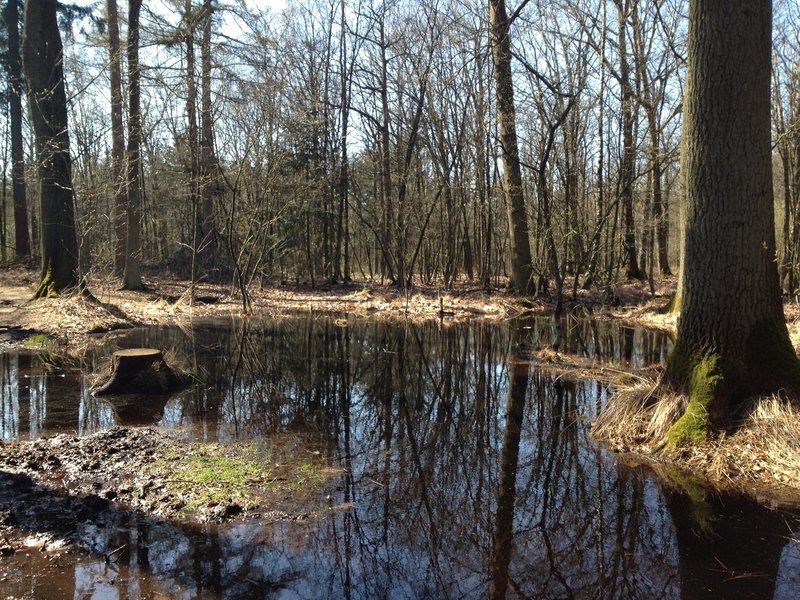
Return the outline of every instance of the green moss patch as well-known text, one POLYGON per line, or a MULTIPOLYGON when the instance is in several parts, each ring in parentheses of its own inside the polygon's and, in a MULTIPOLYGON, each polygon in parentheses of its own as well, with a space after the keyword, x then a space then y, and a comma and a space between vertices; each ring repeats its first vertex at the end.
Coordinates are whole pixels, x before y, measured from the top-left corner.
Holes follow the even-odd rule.
POLYGON ((674 368, 679 377, 685 374, 689 401, 685 412, 670 428, 666 435, 667 446, 672 447, 703 444, 711 430, 711 412, 713 403, 718 401, 718 396, 723 392, 721 388, 724 380, 718 355, 687 355, 677 346, 670 360, 674 362, 670 366, 674 368), (683 361, 683 364, 676 364, 675 361, 683 361))
POLYGON ((223 517, 258 508, 270 509, 279 504, 284 507, 288 504, 309 504, 322 498, 322 492, 330 477, 330 472, 321 461, 307 460, 296 462, 281 462, 268 451, 253 444, 192 443, 167 449, 147 470, 163 484, 160 494, 175 506, 179 506, 179 512, 185 515, 222 512, 223 517))
POLYGON ((670 299, 666 305, 662 307, 659 311, 660 314, 675 314, 680 312, 681 306, 681 299, 677 292, 675 292, 670 299))
POLYGON ((47 349, 52 339, 47 334, 41 333, 35 333, 24 339, 23 344, 25 348, 33 350, 42 350, 47 349))
POLYGON ((39 285, 34 293, 34 298, 54 298, 58 296, 58 293, 54 281, 51 266, 46 271, 39 285))

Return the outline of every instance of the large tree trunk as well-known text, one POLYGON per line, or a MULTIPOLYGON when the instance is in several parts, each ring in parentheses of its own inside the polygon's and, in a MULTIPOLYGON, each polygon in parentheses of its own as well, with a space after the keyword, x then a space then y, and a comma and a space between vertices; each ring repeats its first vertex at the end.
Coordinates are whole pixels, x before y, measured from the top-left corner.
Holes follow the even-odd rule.
POLYGON ((208 266, 213 258, 217 244, 217 236, 214 218, 214 198, 219 190, 214 151, 213 117, 212 112, 211 89, 211 30, 214 8, 211 0, 204 0, 202 18, 201 63, 201 129, 200 148, 202 176, 201 198, 202 238, 200 246, 200 254, 204 265, 208 266))
POLYGON ((733 403, 751 394, 772 391, 800 381, 800 367, 791 344, 783 316, 775 254, 770 128, 771 1, 740 0, 722 3, 715 0, 692 0, 689 11, 687 79, 684 104, 683 167, 685 174, 685 239, 681 314, 675 349, 670 359, 666 379, 690 395, 686 412, 667 434, 671 444, 702 441, 709 429, 727 424, 733 403))
POLYGON ((187 90, 186 107, 188 146, 189 153, 188 178, 188 188, 189 202, 192 209, 192 248, 191 281, 193 286, 197 279, 197 264, 201 249, 202 241, 202 213, 200 203, 198 180, 199 168, 198 128, 196 111, 197 93, 195 77, 196 64, 195 57, 194 18, 191 0, 184 0, 184 41, 186 48, 186 86, 187 90))
POLYGON ((127 202, 125 164, 125 147, 123 113, 119 24, 117 5, 116 0, 106 0, 107 11, 111 113, 112 152, 112 167, 115 214, 114 220, 115 228, 115 270, 118 275, 122 275, 124 271, 127 239, 127 202))
POLYGON ((28 225, 27 204, 24 167, 24 151, 22 105, 22 90, 23 82, 21 74, 18 7, 16 0, 8 0, 6 4, 6 17, 8 52, 9 121, 11 138, 12 186, 15 232, 15 247, 16 257, 21 259, 28 258, 31 253, 28 225))
POLYGON ((393 252, 395 248, 394 241, 394 228, 393 190, 392 181, 390 133, 390 115, 388 101, 388 60, 386 52, 389 43, 385 38, 384 14, 379 26, 381 61, 381 107, 382 111, 381 132, 381 178, 383 219, 382 244, 384 260, 384 271, 391 281, 403 283, 401 279, 396 280, 393 252))
POLYGON ((142 289, 140 264, 141 256, 141 235, 140 212, 141 184, 140 177, 142 128, 141 124, 140 101, 139 38, 139 17, 142 0, 129 0, 129 16, 127 48, 129 79, 129 98, 127 168, 127 235, 126 256, 124 272, 124 288, 132 290, 142 289))
POLYGON ((633 186, 635 174, 634 119, 633 102, 634 96, 630 78, 630 68, 627 52, 627 19, 629 11, 628 1, 616 0, 618 15, 618 33, 620 66, 619 73, 621 92, 621 122, 623 141, 623 145, 620 169, 620 191, 621 201, 624 213, 624 248, 627 265, 627 276, 632 278, 643 279, 643 274, 638 264, 637 255, 634 211, 633 206, 633 186))
POLYGON ((67 108, 63 72, 63 51, 57 23, 55 0, 29 0, 26 4, 24 20, 23 52, 25 73, 28 85, 28 95, 37 156, 41 215, 41 281, 36 297, 54 295, 78 285, 78 252, 74 216, 74 201, 72 185, 67 122, 67 108))
POLYGON ((339 54, 340 82, 340 161, 338 181, 338 203, 336 243, 333 268, 333 280, 350 281, 349 234, 348 211, 349 173, 349 162, 347 145, 350 105, 350 88, 352 80, 352 62, 348 66, 347 43, 347 27, 345 1, 340 0, 341 19, 340 23, 341 31, 339 54))
POLYGON ((505 0, 489 0, 489 9, 491 28, 491 40, 495 73, 497 113, 503 168, 503 185, 506 202, 511 251, 511 285, 516 292, 524 294, 530 292, 532 276, 532 265, 527 216, 522 181, 516 130, 512 72, 511 65, 510 21, 506 11, 505 0))

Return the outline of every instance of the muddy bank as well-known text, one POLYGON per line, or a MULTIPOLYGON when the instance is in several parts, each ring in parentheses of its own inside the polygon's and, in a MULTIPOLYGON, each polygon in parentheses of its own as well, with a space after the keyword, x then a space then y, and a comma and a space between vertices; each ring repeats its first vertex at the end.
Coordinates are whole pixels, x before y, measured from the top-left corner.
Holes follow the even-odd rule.
POLYGON ((310 519, 324 503, 324 491, 335 471, 307 459, 301 464, 281 463, 274 450, 249 444, 218 444, 189 442, 180 433, 149 427, 138 428, 117 427, 81 438, 62 434, 30 442, 3 444, 0 448, 0 554, 12 553, 30 543, 31 535, 46 548, 57 549, 76 543, 76 529, 89 523, 101 527, 105 520, 119 520, 120 511, 145 518, 193 524, 234 521, 293 521, 310 519))

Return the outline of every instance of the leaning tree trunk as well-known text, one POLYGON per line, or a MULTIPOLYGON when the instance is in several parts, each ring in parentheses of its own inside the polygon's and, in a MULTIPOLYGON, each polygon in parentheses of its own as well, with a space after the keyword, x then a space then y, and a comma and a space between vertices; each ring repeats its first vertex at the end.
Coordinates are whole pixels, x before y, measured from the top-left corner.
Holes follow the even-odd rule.
POLYGON ((726 425, 735 402, 755 393, 770 392, 800 381, 800 365, 790 342, 783 314, 775 254, 770 127, 771 1, 740 0, 722 3, 717 0, 692 0, 689 10, 687 78, 684 107, 683 168, 685 175, 685 242, 681 315, 676 344, 668 366, 666 379, 690 395, 686 412, 667 434, 671 444, 700 442, 710 429, 726 425))
POLYGON ((24 68, 27 81, 31 120, 34 132, 38 171, 41 219, 41 282, 35 294, 36 297, 55 295, 79 285, 78 252, 74 216, 74 201, 72 185, 67 122, 67 108, 63 72, 63 51, 57 23, 55 0, 29 0, 26 4, 24 20, 23 51, 24 68))
POLYGON ((511 62, 511 46, 509 32, 511 23, 506 10, 505 0, 489 0, 489 7, 491 30, 491 39, 494 63, 499 134, 503 164, 503 187, 506 200, 511 252, 511 285, 517 293, 525 294, 530 290, 532 275, 532 264, 527 217, 524 196, 515 120, 515 111, 511 62))

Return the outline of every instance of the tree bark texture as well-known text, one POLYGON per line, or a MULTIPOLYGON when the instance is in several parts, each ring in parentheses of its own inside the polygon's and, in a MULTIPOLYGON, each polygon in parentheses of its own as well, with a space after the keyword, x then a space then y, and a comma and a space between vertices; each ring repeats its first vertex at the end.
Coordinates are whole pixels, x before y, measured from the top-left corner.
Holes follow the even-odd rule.
POLYGON ((140 106, 139 32, 139 18, 142 0, 129 0, 129 7, 127 51, 129 78, 128 95, 129 106, 128 123, 127 174, 127 238, 123 288, 133 290, 142 288, 140 263, 141 259, 141 228, 140 191, 141 140, 142 132, 140 106))
POLYGON ((127 236, 127 200, 125 166, 125 149, 122 89, 119 23, 116 0, 107 0, 106 5, 108 33, 109 67, 111 110, 112 155, 112 167, 115 214, 114 218, 115 236, 115 272, 120 275, 124 273, 127 236))
POLYGON ((621 93, 621 112, 623 145, 620 169, 620 192, 624 215, 624 247, 627 265, 627 277, 642 279, 643 275, 637 260, 635 221, 633 205, 633 186, 635 174, 634 120, 635 116, 633 109, 633 95, 627 49, 627 19, 630 8, 628 1, 616 0, 618 15, 618 34, 620 67, 619 74, 621 93))
POLYGON ((207 265, 212 261, 217 245, 217 236, 214 218, 214 198, 217 194, 218 183, 214 150, 213 116, 212 112, 211 83, 212 60, 211 53, 211 35, 214 7, 211 0, 203 0, 202 18, 201 63, 201 131, 200 148, 202 176, 201 199, 202 234, 201 249, 200 253, 203 258, 203 263, 207 265))
POLYGON ((757 392, 769 392, 797 382, 800 369, 788 335, 782 310, 776 261, 771 163, 770 116, 771 1, 740 0, 722 3, 712 0, 692 0, 689 11, 688 68, 685 96, 682 158, 685 177, 685 239, 681 307, 676 346, 668 366, 667 380, 688 392, 690 401, 685 414, 668 433, 671 443, 698 442, 710 428, 725 425, 733 402, 757 392))
POLYGON ((41 282, 35 296, 55 295, 78 285, 78 253, 74 215, 74 201, 71 177, 71 166, 67 120, 67 107, 63 71, 63 51, 57 23, 55 0, 29 0, 26 4, 24 18, 23 56, 32 124, 34 132, 38 169, 41 221, 41 282))
POLYGON ((21 69, 19 31, 19 18, 17 0, 9 0, 6 4, 6 16, 8 51, 9 117, 10 123, 12 171, 12 188, 15 230, 15 247, 16 257, 21 259, 28 258, 31 253, 28 223, 27 204, 24 165, 24 150, 22 104, 22 91, 23 83, 21 69))
POLYGON ((503 185, 506 202, 511 252, 511 284, 514 290, 522 294, 529 293, 532 279, 532 264, 527 216, 522 181, 515 120, 515 111, 511 62, 510 23, 504 0, 489 0, 489 10, 492 48, 495 74, 497 113, 503 170, 503 185))
POLYGON ((383 227, 383 245, 384 267, 386 273, 390 280, 395 281, 395 269, 393 252, 395 247, 394 242, 394 220, 390 133, 390 116, 388 100, 388 63, 387 54, 388 42, 385 37, 385 26, 382 19, 380 26, 381 78, 380 82, 381 88, 381 179, 383 212, 384 216, 383 227))
POLYGON ((193 215, 192 255, 191 279, 193 285, 197 280, 197 261, 201 257, 202 235, 202 209, 200 205, 199 174, 199 147, 197 113, 197 89, 195 75, 196 71, 195 48, 195 19, 191 0, 184 0, 184 40, 186 51, 186 63, 185 67, 187 96, 186 101, 187 135, 187 144, 189 152, 188 179, 188 190, 189 200, 193 215))

